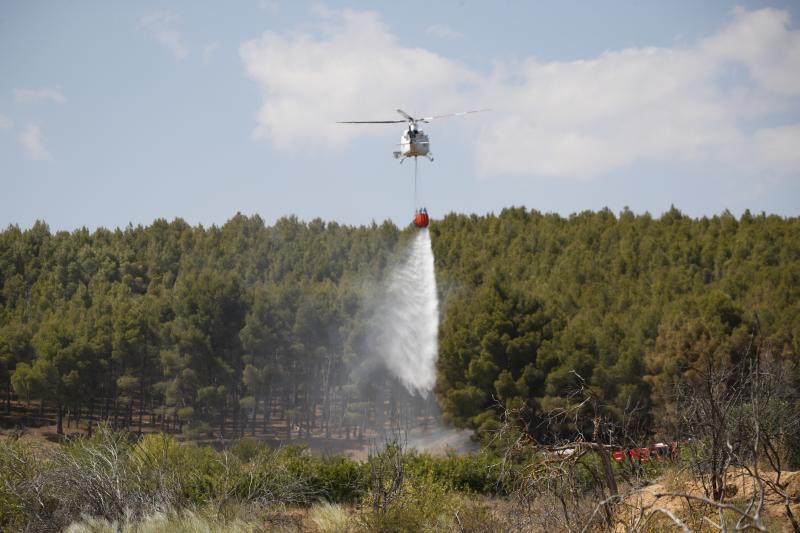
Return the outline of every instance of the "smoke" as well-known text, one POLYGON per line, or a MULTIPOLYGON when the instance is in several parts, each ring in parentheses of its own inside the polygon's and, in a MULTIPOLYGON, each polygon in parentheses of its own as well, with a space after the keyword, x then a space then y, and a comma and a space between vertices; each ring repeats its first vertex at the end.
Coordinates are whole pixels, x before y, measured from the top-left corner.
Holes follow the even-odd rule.
POLYGON ((453 429, 438 423, 422 430, 418 428, 409 432, 407 436, 407 445, 409 449, 414 449, 436 455, 444 455, 454 452, 460 454, 474 452, 480 450, 480 445, 472 439, 473 431, 466 429, 453 429))
POLYGON ((434 267, 434 260, 429 232, 425 229, 418 232, 406 254, 390 272, 381 304, 378 308, 377 324, 378 348, 377 352, 386 366, 401 382, 411 394, 418 393, 425 398, 435 384, 435 363, 438 353, 438 332, 439 318, 438 299, 434 267))

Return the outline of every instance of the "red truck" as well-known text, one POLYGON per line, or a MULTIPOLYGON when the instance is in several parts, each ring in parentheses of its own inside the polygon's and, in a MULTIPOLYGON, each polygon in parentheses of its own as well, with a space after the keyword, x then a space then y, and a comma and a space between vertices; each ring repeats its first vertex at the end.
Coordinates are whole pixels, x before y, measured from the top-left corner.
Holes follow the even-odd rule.
POLYGON ((623 461, 628 456, 632 461, 636 461, 640 463, 646 462, 650 460, 659 460, 674 459, 677 454, 677 444, 657 443, 649 448, 633 448, 625 450, 616 450, 612 452, 612 457, 618 462, 623 461))

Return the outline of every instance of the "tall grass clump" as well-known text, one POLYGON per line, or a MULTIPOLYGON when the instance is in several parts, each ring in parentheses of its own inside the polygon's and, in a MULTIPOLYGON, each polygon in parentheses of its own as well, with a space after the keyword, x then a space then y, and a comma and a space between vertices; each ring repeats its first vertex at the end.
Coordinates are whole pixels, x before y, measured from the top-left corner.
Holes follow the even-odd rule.
POLYGON ((309 511, 309 520, 318 533, 345 533, 353 529, 347 510, 340 505, 327 502, 322 502, 311 507, 309 511))
POLYGON ((105 518, 85 516, 70 525, 65 529, 65 533, 196 533, 218 531, 224 531, 228 533, 252 533, 263 530, 256 521, 248 520, 238 517, 230 519, 190 510, 177 511, 172 509, 164 512, 158 512, 138 518, 132 518, 130 514, 118 521, 111 521, 105 518))
POLYGON ((34 455, 34 449, 14 438, 0 439, 0 531, 19 529, 25 525, 30 514, 38 511, 37 504, 42 499, 36 494, 39 488, 30 482, 38 476, 40 465, 34 455))

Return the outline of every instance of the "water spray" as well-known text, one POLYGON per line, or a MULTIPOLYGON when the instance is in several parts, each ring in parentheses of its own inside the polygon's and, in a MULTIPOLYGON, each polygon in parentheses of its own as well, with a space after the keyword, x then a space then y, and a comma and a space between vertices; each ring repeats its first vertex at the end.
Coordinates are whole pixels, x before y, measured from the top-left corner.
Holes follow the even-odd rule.
POLYGON ((388 369, 397 377, 410 393, 417 393, 425 397, 433 388, 436 377, 435 364, 438 354, 439 306, 434 267, 434 260, 429 231, 425 229, 417 232, 406 255, 390 273, 380 316, 380 355, 388 369))

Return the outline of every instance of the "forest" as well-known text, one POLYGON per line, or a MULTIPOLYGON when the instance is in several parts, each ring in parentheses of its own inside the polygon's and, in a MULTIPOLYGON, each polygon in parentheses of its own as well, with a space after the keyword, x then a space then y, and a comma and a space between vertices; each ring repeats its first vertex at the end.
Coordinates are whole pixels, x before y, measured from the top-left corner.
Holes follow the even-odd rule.
POLYGON ((299 437, 356 438, 389 427, 412 427, 441 415, 448 424, 475 430, 477 439, 487 442, 513 411, 526 434, 543 443, 594 431, 588 425, 546 423, 551 412, 567 409, 589 395, 605 421, 593 437, 607 443, 624 434, 644 438, 678 439, 675 386, 694 383, 701 365, 735 365, 758 351, 783 364, 795 392, 800 384, 800 219, 750 213, 692 218, 674 208, 659 216, 606 210, 563 216, 518 208, 484 216, 451 214, 430 224, 441 310, 435 399, 411 394, 376 363, 369 337, 377 285, 416 230, 386 223, 355 227, 287 216, 268 226, 260 217, 238 214, 221 226, 191 226, 181 219, 113 230, 51 231, 44 221, 26 230, 12 225, 0 233, 0 378, 3 385, 3 423, 8 427, 55 422, 59 434, 105 422, 133 431, 158 430, 197 438, 260 435, 286 440, 299 437))

